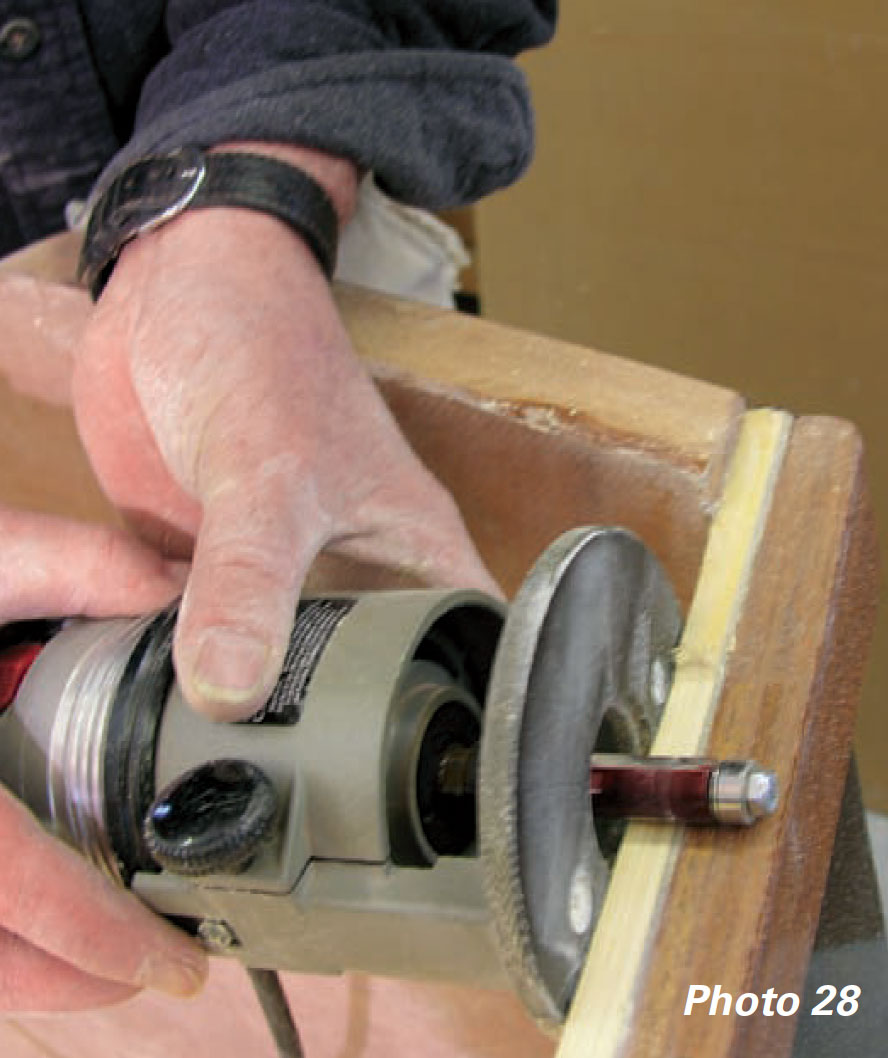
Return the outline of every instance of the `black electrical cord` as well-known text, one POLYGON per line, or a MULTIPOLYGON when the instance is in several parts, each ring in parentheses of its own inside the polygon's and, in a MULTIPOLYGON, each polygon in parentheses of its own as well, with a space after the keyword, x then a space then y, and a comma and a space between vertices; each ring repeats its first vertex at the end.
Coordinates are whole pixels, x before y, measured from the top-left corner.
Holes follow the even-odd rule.
POLYGON ((305 1058, 299 1034, 278 972, 265 969, 247 968, 247 972, 255 991, 276 1046, 279 1058, 305 1058))

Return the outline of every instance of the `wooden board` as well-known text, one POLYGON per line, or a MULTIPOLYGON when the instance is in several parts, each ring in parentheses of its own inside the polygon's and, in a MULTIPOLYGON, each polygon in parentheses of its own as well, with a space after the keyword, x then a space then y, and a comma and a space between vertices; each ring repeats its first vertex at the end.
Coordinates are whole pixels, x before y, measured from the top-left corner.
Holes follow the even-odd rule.
MULTIPOLYGON (((793 1023, 783 1023, 764 1049, 748 1019, 681 1018, 687 980, 726 986, 800 987, 817 918, 848 752, 851 720, 872 612, 872 540, 858 438, 847 424, 758 413, 744 420, 742 399, 729 391, 577 347, 476 320, 344 289, 338 295, 349 329, 416 450, 455 494, 486 560, 510 591, 539 551, 562 529, 581 523, 619 523, 636 530, 663 560, 685 606, 699 607, 707 592, 729 597, 729 617, 708 661, 719 670, 693 744, 725 756, 754 755, 777 768, 785 790, 780 816, 747 834, 677 833, 657 888, 626 989, 618 997, 610 980, 602 988, 613 1044, 610 1051, 589 1050, 600 1014, 579 996, 561 1054, 629 1058, 706 1053, 707 1058, 786 1054, 793 1023), (744 502, 741 469, 749 463, 749 423, 769 423, 768 456, 759 461, 759 512, 746 524, 734 519, 732 494, 744 502), (715 529, 727 522, 729 542, 717 557, 715 529), (734 566, 732 588, 725 588, 726 572, 739 547, 748 557, 734 566), (725 930, 725 908, 736 928, 725 930)), ((287 982, 313 1058, 419 1053, 436 1058, 537 1058, 553 1051, 508 997, 400 982, 300 979, 287 982)), ((248 987, 231 966, 219 965, 204 997, 184 1005, 147 994, 118 1009, 54 1019, 19 1019, 0 1027, 0 1051, 11 1058, 115 1058, 137 1046, 146 1058, 189 1052, 196 1058, 272 1054, 248 987)), ((69 474, 89 474, 64 410, 39 409, 8 390, 0 394, 0 502, 36 502, 48 509, 75 510, 69 474), (8 469, 24 459, 32 469, 24 482, 8 469)), ((334 578, 348 572, 325 568, 322 574, 334 578)), ((100 501, 91 514, 108 516, 100 501)))

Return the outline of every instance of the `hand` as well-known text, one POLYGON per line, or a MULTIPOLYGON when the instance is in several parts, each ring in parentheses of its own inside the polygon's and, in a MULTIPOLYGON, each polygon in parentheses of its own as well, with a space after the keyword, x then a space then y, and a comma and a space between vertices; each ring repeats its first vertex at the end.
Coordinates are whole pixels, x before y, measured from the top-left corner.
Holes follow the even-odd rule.
POLYGON ((470 542, 453 501, 413 454, 351 347, 325 279, 304 242, 278 219, 244 210, 215 208, 186 213, 126 247, 89 323, 75 357, 72 393, 79 429, 93 466, 110 498, 166 552, 194 539, 193 560, 176 631, 174 654, 179 682, 192 706, 217 719, 243 718, 258 709, 278 678, 302 582, 313 559, 325 545, 360 560, 394 566, 434 583, 496 589, 470 542))
MULTIPOLYGON (((179 996, 198 992, 206 975, 206 957, 196 944, 149 911, 134 896, 100 875, 82 857, 48 835, 22 805, 0 786, 0 1010, 7 1012, 76 1010, 118 1002, 147 986, 179 996)), ((4 550, 0 585, 0 624, 35 617, 68 615, 105 616, 139 613, 165 605, 181 591, 182 572, 123 533, 0 508, 0 538, 4 550)))

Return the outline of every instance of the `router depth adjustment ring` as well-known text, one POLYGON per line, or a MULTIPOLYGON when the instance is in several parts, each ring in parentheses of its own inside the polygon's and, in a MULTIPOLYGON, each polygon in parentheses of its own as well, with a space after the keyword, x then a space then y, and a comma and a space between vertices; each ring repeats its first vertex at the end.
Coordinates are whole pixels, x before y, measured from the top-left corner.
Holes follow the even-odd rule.
POLYGON ((672 655, 682 629, 679 606, 663 568, 636 536, 623 529, 583 528, 564 533, 537 561, 508 612, 488 691, 478 773, 479 854, 486 893, 503 960, 516 991, 541 1025, 552 1032, 560 1026, 570 1005, 609 880, 609 866, 596 837, 589 788, 590 757, 595 750, 647 755, 671 683, 672 655))

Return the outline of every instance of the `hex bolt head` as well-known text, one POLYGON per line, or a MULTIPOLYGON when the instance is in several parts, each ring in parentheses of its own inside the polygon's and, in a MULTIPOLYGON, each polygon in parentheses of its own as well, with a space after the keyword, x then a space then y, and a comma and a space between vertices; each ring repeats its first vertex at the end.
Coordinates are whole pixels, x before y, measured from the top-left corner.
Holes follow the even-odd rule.
POLYGON ((746 797, 746 804, 750 815, 757 819, 772 815, 776 809, 779 798, 778 782, 775 773, 761 768, 756 768, 750 772, 747 780, 746 797))
POLYGON ((236 944, 236 937, 228 925, 223 921, 215 919, 205 919, 198 926, 198 936, 208 948, 214 951, 225 951, 236 944))

